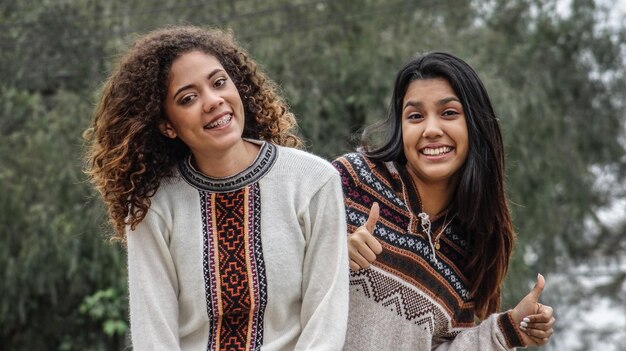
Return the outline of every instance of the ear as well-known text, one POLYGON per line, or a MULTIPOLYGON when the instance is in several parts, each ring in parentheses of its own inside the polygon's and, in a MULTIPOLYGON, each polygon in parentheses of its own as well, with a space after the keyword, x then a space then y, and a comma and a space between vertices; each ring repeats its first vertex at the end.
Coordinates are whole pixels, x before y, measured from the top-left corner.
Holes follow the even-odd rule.
POLYGON ((163 120, 159 122, 159 129, 164 136, 174 139, 178 136, 177 135, 176 131, 169 121, 163 120))

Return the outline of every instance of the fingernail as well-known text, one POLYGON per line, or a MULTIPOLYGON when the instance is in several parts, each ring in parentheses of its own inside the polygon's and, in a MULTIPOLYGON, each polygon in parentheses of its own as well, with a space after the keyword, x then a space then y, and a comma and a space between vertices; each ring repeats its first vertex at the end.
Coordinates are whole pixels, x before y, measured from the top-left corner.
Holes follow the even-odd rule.
POLYGON ((520 327, 522 327, 526 328, 528 325, 529 324, 525 321, 523 321, 520 323, 520 327))
POLYGON ((526 331, 526 327, 521 324, 520 323, 520 328, 521 330, 526 331))
POLYGON ((524 317, 522 321, 528 323, 530 322, 530 319, 528 317, 524 317))

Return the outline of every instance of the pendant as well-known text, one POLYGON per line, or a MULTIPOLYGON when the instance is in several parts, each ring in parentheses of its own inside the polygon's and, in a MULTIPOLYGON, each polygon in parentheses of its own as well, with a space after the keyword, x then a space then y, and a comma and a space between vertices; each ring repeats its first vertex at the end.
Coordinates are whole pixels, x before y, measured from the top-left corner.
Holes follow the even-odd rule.
POLYGON ((435 244, 435 249, 438 250, 440 249, 440 244, 438 240, 435 244))

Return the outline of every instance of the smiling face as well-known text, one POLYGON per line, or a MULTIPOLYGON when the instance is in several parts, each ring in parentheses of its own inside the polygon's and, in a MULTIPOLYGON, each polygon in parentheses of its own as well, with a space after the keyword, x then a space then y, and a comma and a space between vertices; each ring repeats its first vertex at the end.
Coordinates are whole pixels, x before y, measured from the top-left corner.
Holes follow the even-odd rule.
POLYGON ((190 148, 192 153, 197 157, 202 154, 214 153, 223 154, 232 149, 243 144, 242 136, 245 118, 243 104, 237 88, 219 61, 214 56, 198 51, 193 51, 182 55, 173 62, 169 74, 167 94, 164 105, 168 121, 161 123, 160 128, 163 134, 171 138, 179 138, 190 148))
POLYGON ((458 177, 454 177, 467 159, 469 146, 468 141, 468 133, 464 110, 461 102, 449 84, 445 79, 419 79, 410 83, 404 96, 402 107, 402 128, 403 150, 407 160, 407 167, 419 182, 426 184, 444 183, 449 187, 458 177))

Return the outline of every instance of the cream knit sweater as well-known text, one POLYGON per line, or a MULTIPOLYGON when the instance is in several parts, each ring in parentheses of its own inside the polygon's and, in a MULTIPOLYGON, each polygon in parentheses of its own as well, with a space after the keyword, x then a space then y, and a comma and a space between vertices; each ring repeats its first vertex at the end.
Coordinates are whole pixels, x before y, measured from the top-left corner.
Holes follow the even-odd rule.
POLYGON ((147 215, 134 231, 128 232, 128 258, 131 330, 134 350, 340 350, 344 342, 348 309, 348 264, 346 244, 346 226, 341 188, 338 173, 328 162, 305 152, 257 141, 262 146, 259 155, 250 167, 233 177, 218 179, 207 178, 195 170, 188 159, 181 164, 175 178, 164 180, 153 198, 147 215))

